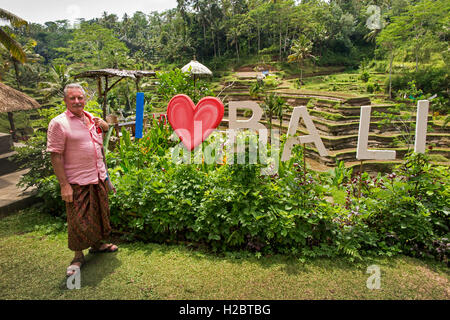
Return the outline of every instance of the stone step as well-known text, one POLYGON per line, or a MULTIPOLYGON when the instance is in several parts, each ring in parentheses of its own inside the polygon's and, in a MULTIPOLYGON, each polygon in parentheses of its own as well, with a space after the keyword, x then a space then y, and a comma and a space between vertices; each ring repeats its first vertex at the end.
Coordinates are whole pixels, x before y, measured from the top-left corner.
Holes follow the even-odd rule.
MULTIPOLYGON (((362 170, 363 172, 367 172, 375 175, 379 173, 391 173, 395 166, 396 166, 404 162, 400 159, 395 160, 391 160, 387 161, 381 160, 367 160, 363 161, 362 170)), ((356 175, 356 173, 361 171, 361 161, 349 161, 345 163, 345 167, 349 169, 353 169, 352 176, 356 175)), ((434 166, 435 165, 449 166, 450 163, 438 162, 433 162, 434 166)))
POLYGON ((12 136, 9 134, 0 132, 0 155, 3 154, 8 153, 12 151, 13 143, 12 136))
POLYGON ((278 87, 276 91, 272 90, 268 90, 269 93, 275 93, 281 96, 283 96, 293 98, 304 98, 323 99, 335 101, 340 101, 344 102, 349 98, 345 97, 336 95, 327 95, 323 94, 323 95, 316 92, 304 92, 298 93, 300 92, 294 92, 282 89, 280 90, 279 91, 278 87))
MULTIPOLYGON (((394 167, 404 161, 400 160, 382 161, 384 160, 367 160, 363 162, 362 171, 371 174, 377 174, 378 172, 385 173, 391 173, 394 167)), ((334 169, 336 165, 328 166, 313 159, 306 158, 307 168, 316 171, 322 172, 326 172, 334 169)), ((348 169, 352 169, 352 176, 355 176, 361 169, 361 161, 346 161, 344 165, 348 169)), ((436 164, 441 164, 440 162, 436 164)))
MULTIPOLYGON (((356 148, 336 150, 332 151, 328 150, 328 157, 321 157, 318 152, 315 148, 307 145, 306 148, 306 156, 328 166, 332 166, 338 161, 342 161, 346 162, 357 161, 356 156, 356 148)), ((450 149, 446 148, 432 148, 434 149, 429 151, 429 155, 441 155, 450 160, 450 149)), ((408 151, 408 148, 386 148, 386 150, 392 150, 396 151, 396 160, 402 160, 408 151)), ((375 150, 380 148, 369 147, 370 150, 375 150)), ((446 162, 448 166, 450 163, 446 162)))
POLYGON ((23 209, 40 200, 36 196, 37 190, 34 188, 30 188, 25 191, 21 188, 17 187, 17 184, 22 175, 26 173, 29 169, 18 171, 4 175, 0 176, 0 217, 6 216, 14 212, 14 211, 23 209))
MULTIPOLYGON (((331 121, 320 118, 314 116, 310 116, 319 132, 329 135, 337 136, 353 134, 357 134, 359 129, 359 121, 348 123, 334 123, 331 121)), ((403 128, 405 124, 412 123, 416 123, 413 121, 407 121, 403 122, 399 121, 394 121, 388 124, 382 124, 375 121, 371 121, 369 131, 373 133, 382 133, 386 131, 395 131, 399 128, 403 128), (379 123, 381 126, 379 129, 379 123)), ((428 121, 428 125, 433 128, 433 132, 438 133, 444 133, 449 132, 440 126, 434 125, 433 121, 428 121)))
POLYGON ((6 175, 14 172, 19 170, 19 165, 15 160, 14 162, 13 156, 17 154, 17 152, 15 151, 11 151, 7 153, 0 154, 0 176, 6 175))
POLYGON ((26 145, 22 143, 18 142, 14 142, 8 152, 0 154, 0 176, 12 173, 16 171, 20 170, 21 163, 14 159, 14 156, 17 155, 17 151, 14 150, 13 147, 25 147, 26 145))
MULTIPOLYGON (((286 100, 287 103, 292 106, 299 106, 306 105, 311 99, 315 99, 315 105, 325 107, 333 107, 340 104, 342 101, 342 99, 331 97, 316 97, 307 95, 303 96, 296 96, 281 94, 279 94, 280 97, 286 100)), ((221 99, 225 103, 232 101, 258 100, 252 97, 248 91, 237 91, 234 90, 221 93, 227 97, 221 99)), ((261 95, 259 100, 264 100, 264 95, 261 95)), ((270 93, 270 91, 267 92, 270 93)))
MULTIPOLYGON (((324 164, 330 166, 334 165, 336 160, 352 160, 356 159, 356 150, 358 139, 358 135, 356 134, 336 137, 336 136, 320 135, 321 138, 330 155, 330 157, 320 159, 318 152, 314 148, 314 154, 308 155, 324 164)), ((369 133, 369 149, 397 150, 397 157, 402 159, 408 148, 396 146, 396 139, 402 141, 402 135, 395 132, 385 132, 382 134, 369 133)), ((427 146, 434 146, 430 154, 442 155, 450 160, 450 134, 438 133, 427 133, 427 146)), ((218 128, 220 130, 226 130, 229 128, 228 119, 223 119, 218 128)), ((308 135, 306 128, 300 126, 297 131, 299 135, 308 135)), ((285 134, 287 130, 287 124, 285 121, 281 129, 281 133, 285 134)), ((273 129, 279 128, 279 122, 275 120, 272 124, 273 129)), ((244 120, 249 118, 238 114, 237 120, 244 120)), ((269 128, 268 122, 264 121, 259 121, 268 128, 269 128)), ((411 138, 411 144, 414 144, 414 135, 411 138)))

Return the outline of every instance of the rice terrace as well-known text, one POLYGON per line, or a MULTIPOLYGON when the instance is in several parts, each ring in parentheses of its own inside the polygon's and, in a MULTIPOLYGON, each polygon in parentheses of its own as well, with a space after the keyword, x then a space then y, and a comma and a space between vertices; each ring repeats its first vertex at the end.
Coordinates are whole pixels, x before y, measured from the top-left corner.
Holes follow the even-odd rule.
MULTIPOLYGON (((275 315, 277 310, 262 302, 239 309, 239 300, 450 300, 449 267, 450 158, 449 1, 440 0, 330 1, 206 0, 177 0, 168 8, 137 8, 122 15, 106 9, 96 17, 37 22, 11 7, 0 8, 0 126, 0 300, 237 300, 235 314, 275 315)), ((183 301, 173 313, 179 316, 213 316, 218 312, 206 306, 183 301)), ((222 309, 231 315, 233 306, 222 309)))

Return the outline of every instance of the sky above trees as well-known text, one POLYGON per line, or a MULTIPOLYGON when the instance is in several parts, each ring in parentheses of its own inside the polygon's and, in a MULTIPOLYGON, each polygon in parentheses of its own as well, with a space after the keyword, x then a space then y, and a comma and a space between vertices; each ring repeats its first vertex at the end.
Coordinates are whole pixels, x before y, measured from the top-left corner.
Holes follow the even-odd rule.
POLYGON ((137 11, 141 11, 147 13, 154 11, 161 11, 174 8, 178 5, 176 0, 129 0, 125 1, 119 0, 99 0, 95 1, 87 0, 44 0, 40 1, 18 0, 1 0, 0 7, 9 11, 28 21, 42 24, 48 21, 64 20, 65 19, 73 21, 78 18, 91 19, 100 16, 105 10, 110 14, 116 14, 120 19, 126 13, 130 15, 137 11))

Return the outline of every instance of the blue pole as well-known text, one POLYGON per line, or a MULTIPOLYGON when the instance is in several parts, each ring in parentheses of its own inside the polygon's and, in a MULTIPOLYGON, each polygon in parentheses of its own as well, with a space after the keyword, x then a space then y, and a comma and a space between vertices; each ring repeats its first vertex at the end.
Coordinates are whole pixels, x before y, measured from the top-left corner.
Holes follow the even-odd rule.
POLYGON ((144 93, 142 92, 137 92, 136 101, 136 112, 135 133, 135 138, 139 139, 142 138, 143 134, 143 128, 144 108, 144 93))

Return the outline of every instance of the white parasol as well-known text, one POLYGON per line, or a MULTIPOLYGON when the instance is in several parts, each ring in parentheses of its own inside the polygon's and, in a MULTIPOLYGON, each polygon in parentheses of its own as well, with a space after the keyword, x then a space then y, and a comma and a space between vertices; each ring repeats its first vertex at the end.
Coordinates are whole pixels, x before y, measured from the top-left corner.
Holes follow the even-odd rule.
POLYGON ((183 67, 182 67, 181 71, 183 72, 187 72, 194 75, 212 75, 212 72, 205 66, 199 62, 195 60, 191 60, 190 62, 183 67))
POLYGON ((194 91, 196 88, 196 75, 209 75, 213 76, 211 70, 199 62, 195 60, 195 56, 194 55, 194 59, 184 66, 181 69, 182 72, 187 72, 193 75, 194 85, 194 91))

